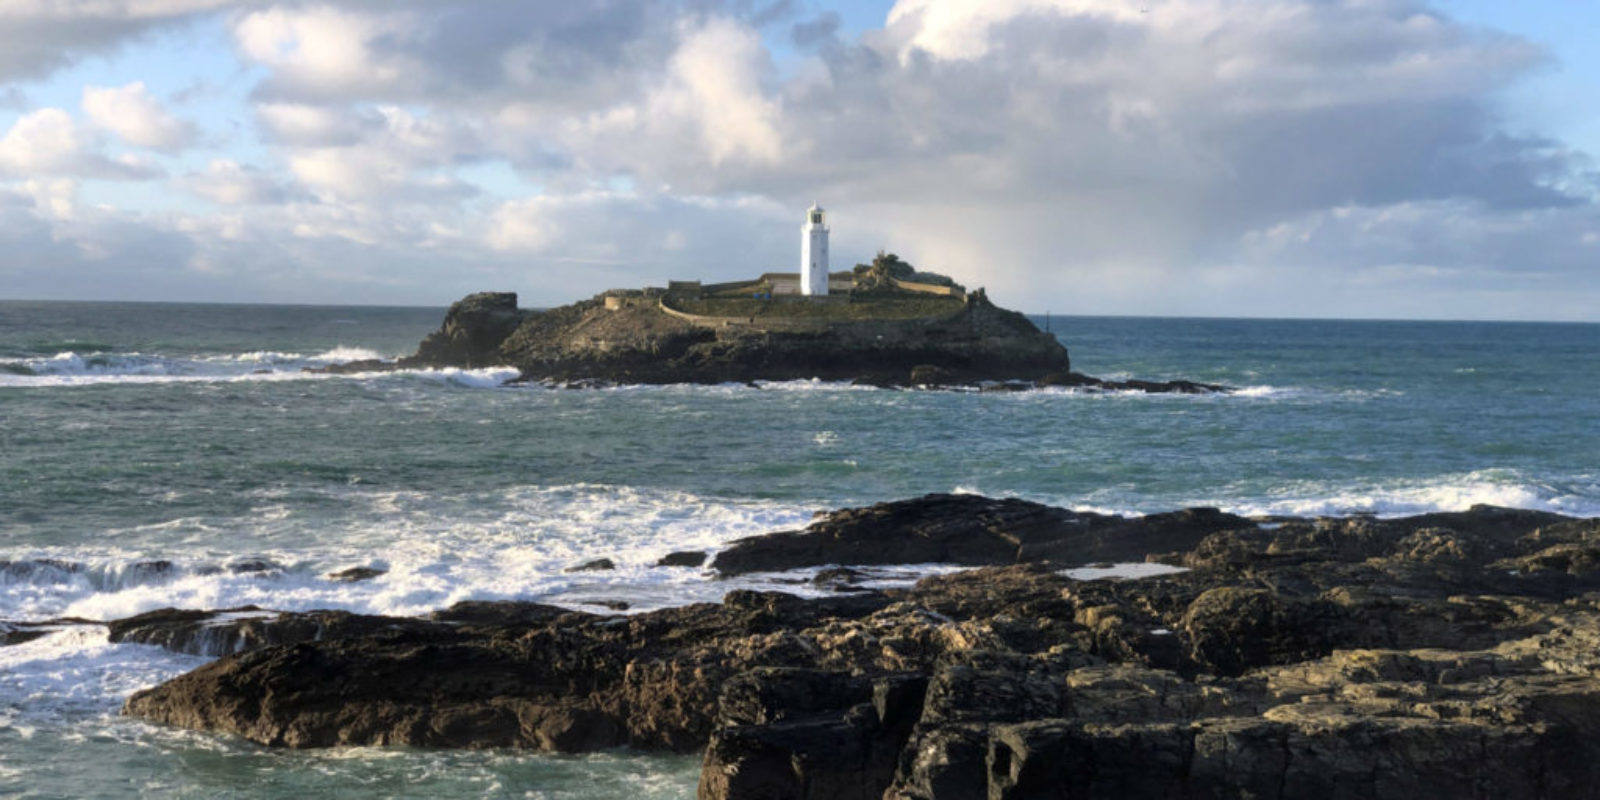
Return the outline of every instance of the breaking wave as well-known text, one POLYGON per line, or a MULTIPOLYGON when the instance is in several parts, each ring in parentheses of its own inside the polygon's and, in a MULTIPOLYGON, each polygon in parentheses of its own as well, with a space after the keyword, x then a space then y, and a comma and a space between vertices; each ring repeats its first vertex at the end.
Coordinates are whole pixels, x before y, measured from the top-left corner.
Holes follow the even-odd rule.
POLYGON ((1600 516, 1600 478, 1581 478, 1559 482, 1533 480, 1513 470, 1483 470, 1428 479, 1397 479, 1386 483, 1338 487, 1319 482, 1296 482, 1265 497, 1217 504, 1242 515, 1311 517, 1369 514, 1381 517, 1396 517, 1446 511, 1465 511, 1478 504, 1550 512, 1581 517, 1600 516))
POLYGON ((348 362, 386 359, 384 355, 366 348, 339 347, 313 354, 272 351, 253 351, 235 354, 179 356, 156 355, 135 352, 123 353, 62 351, 51 356, 0 360, 0 387, 43 388, 127 384, 235 382, 311 380, 344 377, 371 378, 377 376, 416 376, 474 388, 494 388, 518 376, 518 371, 511 368, 412 370, 355 373, 339 376, 304 371, 348 362))

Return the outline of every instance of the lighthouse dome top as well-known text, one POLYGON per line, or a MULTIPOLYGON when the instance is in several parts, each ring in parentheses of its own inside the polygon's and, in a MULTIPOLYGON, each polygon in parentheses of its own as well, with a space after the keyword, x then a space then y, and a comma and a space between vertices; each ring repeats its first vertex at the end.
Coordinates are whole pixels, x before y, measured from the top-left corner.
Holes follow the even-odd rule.
POLYGON ((825 220, 825 214, 824 210, 818 203, 814 202, 806 213, 806 219, 809 224, 823 224, 825 220))

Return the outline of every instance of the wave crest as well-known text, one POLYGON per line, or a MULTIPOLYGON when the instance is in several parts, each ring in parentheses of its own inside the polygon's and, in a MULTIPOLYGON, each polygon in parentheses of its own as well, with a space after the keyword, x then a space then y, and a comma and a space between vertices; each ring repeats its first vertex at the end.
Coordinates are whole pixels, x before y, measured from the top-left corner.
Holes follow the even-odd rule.
POLYGON ((54 388, 114 384, 139 384, 413 378, 473 388, 495 388, 518 376, 518 370, 508 368, 412 370, 354 373, 339 375, 304 372, 333 364, 386 359, 380 352, 366 348, 341 346, 313 354, 265 350, 219 355, 173 356, 153 355, 135 352, 123 353, 65 351, 42 357, 0 360, 0 387, 54 388))

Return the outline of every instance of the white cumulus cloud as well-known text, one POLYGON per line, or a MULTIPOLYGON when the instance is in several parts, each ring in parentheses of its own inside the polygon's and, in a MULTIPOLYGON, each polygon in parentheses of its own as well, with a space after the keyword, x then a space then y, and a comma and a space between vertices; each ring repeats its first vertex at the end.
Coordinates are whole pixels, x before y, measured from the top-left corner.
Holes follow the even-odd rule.
POLYGON ((217 159, 210 162, 204 170, 189 174, 185 180, 187 187, 196 194, 223 205, 268 205, 284 202, 288 195, 281 183, 269 174, 257 168, 240 164, 229 159, 217 159))
POLYGON ((45 108, 23 115, 0 139, 0 172, 26 178, 69 177, 126 180, 150 179, 160 175, 159 169, 135 157, 109 158, 96 150, 91 135, 66 111, 56 108, 45 108))
POLYGON ((105 129, 112 131, 131 144, 152 149, 173 152, 183 149, 195 139, 197 131, 193 124, 174 117, 150 94, 143 82, 136 82, 120 87, 88 87, 84 89, 82 104, 85 112, 94 123, 105 129))

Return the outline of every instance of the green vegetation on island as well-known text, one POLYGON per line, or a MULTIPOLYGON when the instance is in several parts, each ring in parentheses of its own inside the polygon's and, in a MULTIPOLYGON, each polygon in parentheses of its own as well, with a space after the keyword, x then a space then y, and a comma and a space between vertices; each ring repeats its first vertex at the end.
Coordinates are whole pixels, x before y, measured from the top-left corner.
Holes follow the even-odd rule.
POLYGON ((965 288, 947 276, 919 271, 893 253, 879 252, 870 264, 858 264, 852 271, 831 273, 829 294, 825 296, 799 294, 798 274, 768 273, 752 280, 707 285, 696 281, 674 281, 659 302, 665 309, 691 315, 716 318, 779 319, 854 322, 860 321, 929 319, 958 314, 970 300, 965 288))

